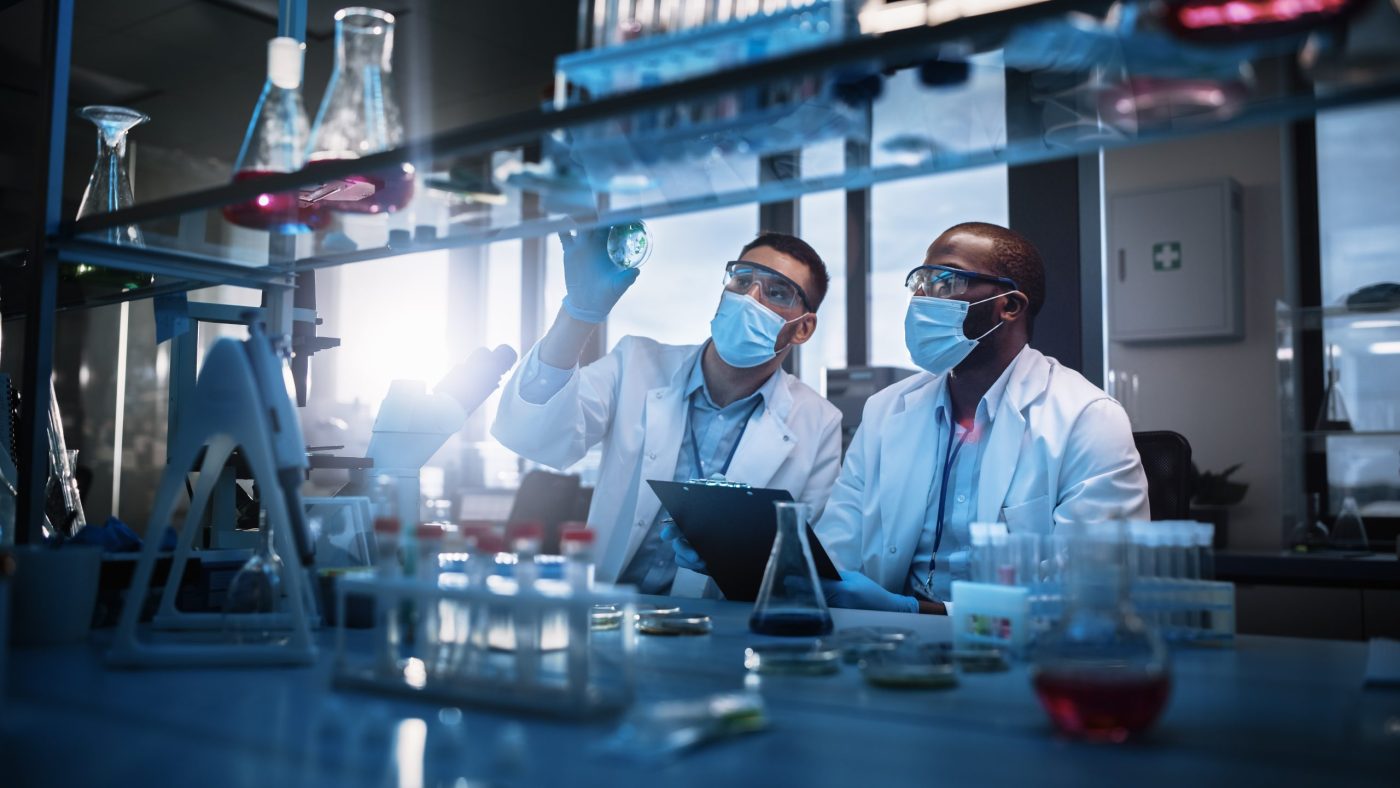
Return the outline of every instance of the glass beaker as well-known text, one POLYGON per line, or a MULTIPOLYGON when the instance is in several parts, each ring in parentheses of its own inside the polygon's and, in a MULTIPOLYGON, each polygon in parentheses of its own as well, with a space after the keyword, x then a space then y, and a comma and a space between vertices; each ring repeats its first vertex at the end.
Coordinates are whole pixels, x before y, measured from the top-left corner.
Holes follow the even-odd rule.
MULTIPOLYGON (((237 182, 297 171, 303 166, 309 132, 309 126, 301 95, 304 45, 291 37, 277 37, 268 42, 268 74, 250 121, 234 166, 233 180, 237 182)), ((327 215, 314 204, 301 199, 297 192, 259 194, 246 202, 223 207, 223 215, 228 221, 241 226, 280 233, 297 233, 322 228, 327 222, 327 215)))
POLYGON ((272 640, 275 627, 269 626, 265 616, 285 610, 284 599, 283 562, 273 549, 272 530, 267 510, 263 509, 259 514, 259 542, 252 555, 234 576, 228 587, 224 608, 226 629, 232 631, 236 642, 266 642, 272 640))
MULTIPOLYGON (((322 161, 362 157, 394 148, 403 143, 403 125, 394 93, 392 74, 392 57, 395 17, 386 11, 353 6, 337 11, 334 69, 311 133, 310 164, 322 161)), ((374 214, 394 212, 404 207, 413 196, 415 168, 406 163, 383 170, 348 176, 321 189, 313 201, 337 211, 374 214)))
POLYGON ((803 502, 775 501, 777 524, 775 538, 758 596, 750 620, 750 629, 759 634, 786 636, 818 636, 830 633, 833 627, 832 619, 817 577, 807 533, 812 507, 803 502))
POLYGON ((1066 525, 1060 529, 1067 531, 1064 594, 1065 609, 1061 620, 1038 641, 1034 652, 1033 687, 1055 726, 1064 733, 1089 740, 1120 742, 1151 727, 1164 708, 1171 689, 1166 651, 1157 633, 1145 626, 1132 607, 1129 589, 1126 530, 1122 522, 1066 525))
MULTIPOLYGON (((77 114, 97 126, 97 157, 76 215, 78 219, 131 207, 134 203, 134 194, 125 158, 127 135, 132 128, 149 120, 149 116, 129 108, 104 105, 92 105, 81 108, 77 114)), ((151 284, 154 280, 153 275, 78 264, 70 270, 71 277, 97 285, 111 284, 125 290, 151 284)), ((138 225, 124 225, 103 230, 100 238, 107 243, 142 246, 145 240, 138 225)))

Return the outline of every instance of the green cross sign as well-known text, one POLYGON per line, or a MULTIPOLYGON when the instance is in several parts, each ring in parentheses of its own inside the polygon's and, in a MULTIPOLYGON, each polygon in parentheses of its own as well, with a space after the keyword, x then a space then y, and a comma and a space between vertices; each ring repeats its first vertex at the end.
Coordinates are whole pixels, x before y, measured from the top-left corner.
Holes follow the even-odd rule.
POLYGON ((1153 244, 1151 257, 1154 271, 1172 271, 1181 269, 1182 257, 1181 244, 1177 242, 1165 242, 1153 244))

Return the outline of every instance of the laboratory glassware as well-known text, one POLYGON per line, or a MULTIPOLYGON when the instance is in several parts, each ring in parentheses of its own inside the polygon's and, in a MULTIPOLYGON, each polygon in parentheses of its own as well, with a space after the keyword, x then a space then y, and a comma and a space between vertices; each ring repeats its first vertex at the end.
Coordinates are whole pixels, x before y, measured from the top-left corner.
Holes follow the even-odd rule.
POLYGON ((685 613, 679 610, 662 609, 664 610, 646 610, 638 612, 636 616, 636 630, 641 633, 651 635, 706 635, 712 631, 712 621, 709 615, 685 613))
POLYGON ((1126 529, 1118 522, 1062 526, 1068 533, 1065 575, 1065 609, 1061 620, 1037 642, 1034 653, 1033 687, 1056 728, 1071 736, 1100 741, 1120 742, 1151 727, 1165 706, 1172 687, 1166 651, 1156 632, 1146 627, 1136 613, 1131 600, 1128 573, 1126 529))
MULTIPOLYGON (((97 157, 76 216, 80 219, 129 207, 134 204, 134 195, 126 159, 126 145, 128 134, 133 127, 151 119, 143 113, 124 107, 104 105, 90 105, 80 109, 77 114, 97 126, 97 157)), ((150 274, 101 268, 80 263, 70 271, 73 278, 96 285, 112 284, 125 290, 151 284, 155 278, 150 274)), ((144 246, 144 238, 139 226, 131 224, 101 230, 101 239, 107 243, 140 246, 144 246)))
POLYGON ((224 608, 226 629, 231 630, 237 642, 266 642, 274 636, 266 622, 265 615, 284 611, 284 585, 283 581, 284 563, 274 550, 272 542, 272 530, 267 510, 262 509, 259 518, 259 542, 252 555, 236 574, 228 586, 224 608))
POLYGON ((593 531, 584 527, 583 523, 566 523, 561 524, 560 551, 565 559, 564 578, 572 588, 586 590, 593 587, 595 574, 594 551, 596 538, 593 531))
POLYGON ((49 478, 47 489, 46 514, 59 535, 66 537, 76 534, 86 523, 77 477, 76 452, 67 449, 61 413, 54 388, 50 382, 50 399, 48 433, 49 455, 49 478))
MULTIPOLYGON (((331 160, 359 158, 394 148, 403 143, 404 130, 393 84, 392 63, 395 17, 387 12, 373 8, 353 7, 337 11, 334 69, 311 133, 310 165, 331 160)), ((406 206, 414 194, 415 168, 406 163, 379 170, 348 176, 319 196, 319 202, 332 210, 373 214, 394 212, 406 206)))
POLYGON ((609 230, 606 242, 609 258, 618 266, 624 268, 638 268, 649 259, 652 249, 651 237, 647 226, 643 221, 639 220, 612 226, 609 230))
POLYGON ((1349 494, 1344 497, 1342 506, 1333 522, 1330 532, 1333 545, 1339 547, 1351 549, 1369 549, 1369 541, 1364 522, 1361 516, 1358 504, 1354 496, 1349 494))
POLYGON ((1307 510, 1302 521, 1295 528, 1290 539, 1290 545, 1295 551, 1304 552, 1326 548, 1330 539, 1329 529, 1321 521, 1321 497, 1319 493, 1313 493, 1309 495, 1307 510))
POLYGON ((750 619, 750 629, 759 634, 794 636, 817 636, 831 633, 833 626, 832 619, 819 583, 807 534, 812 506, 803 502, 776 501, 777 531, 755 606, 750 619))
POLYGON ((1340 390, 1340 372, 1337 368, 1336 349, 1334 346, 1327 354, 1327 383, 1323 404, 1316 421, 1314 429, 1318 431, 1352 431, 1353 427, 1340 390))
POLYGON ((820 640, 805 643, 772 643, 756 644, 745 648, 745 668, 751 672, 790 675, 830 675, 840 671, 842 651, 820 640))
MULTIPOLYGON (((234 166, 234 181, 238 182, 297 171, 303 167, 309 131, 309 125, 301 97, 304 45, 291 37, 276 37, 268 42, 267 77, 255 107, 234 166)), ((257 195, 248 201, 223 207, 223 215, 228 221, 241 226, 280 233, 295 233, 319 229, 327 223, 328 215, 314 204, 305 200, 295 191, 257 195)))

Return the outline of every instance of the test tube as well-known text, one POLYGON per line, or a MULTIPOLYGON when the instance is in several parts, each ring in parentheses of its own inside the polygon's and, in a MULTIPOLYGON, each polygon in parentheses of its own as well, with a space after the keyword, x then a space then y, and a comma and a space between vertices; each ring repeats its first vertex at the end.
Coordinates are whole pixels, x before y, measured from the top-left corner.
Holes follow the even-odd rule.
POLYGON ((1204 580, 1214 580, 1214 560, 1213 547, 1214 525, 1207 523, 1196 523, 1196 530, 1197 545, 1199 552, 1200 577, 1204 580))
POLYGON ((1195 639, 1202 627, 1202 598, 1200 584, 1200 555, 1197 536, 1198 532, 1197 523, 1182 523, 1181 535, 1183 558, 1183 578, 1186 590, 1188 608, 1184 624, 1187 628, 1186 639, 1195 639))

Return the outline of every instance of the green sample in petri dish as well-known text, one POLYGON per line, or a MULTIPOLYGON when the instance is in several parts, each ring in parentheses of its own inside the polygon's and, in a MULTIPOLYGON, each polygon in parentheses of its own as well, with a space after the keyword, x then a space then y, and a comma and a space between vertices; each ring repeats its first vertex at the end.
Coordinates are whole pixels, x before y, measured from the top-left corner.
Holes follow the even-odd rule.
POLYGON ((681 612, 661 612, 648 611, 637 614, 636 630, 642 634, 672 636, 699 635, 709 634, 712 630, 712 623, 709 615, 692 615, 681 612))

